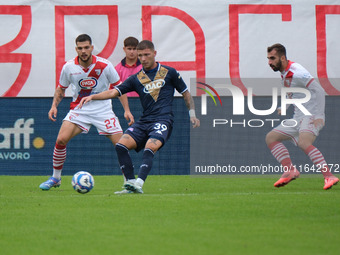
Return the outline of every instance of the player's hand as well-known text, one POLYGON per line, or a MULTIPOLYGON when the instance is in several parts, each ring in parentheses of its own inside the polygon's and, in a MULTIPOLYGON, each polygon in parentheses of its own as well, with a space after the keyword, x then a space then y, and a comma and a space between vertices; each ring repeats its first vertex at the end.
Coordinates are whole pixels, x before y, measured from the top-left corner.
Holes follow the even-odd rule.
POLYGON ((83 105, 92 100, 92 94, 91 96, 83 97, 78 105, 78 109, 81 109, 83 105))
POLYGON ((57 113, 57 107, 54 106, 53 105, 48 113, 48 117, 51 121, 55 122, 56 121, 57 113))
POLYGON ((131 126, 135 121, 134 122, 134 117, 130 111, 125 111, 124 114, 125 119, 127 120, 129 126, 131 126))
POLYGON ((314 126, 319 130, 321 130, 324 125, 324 120, 322 119, 315 119, 313 122, 314 126))
POLYGON ((277 114, 280 115, 281 115, 281 108, 277 108, 277 114))
POLYGON ((200 125, 200 120, 195 117, 191 117, 190 120, 193 125, 193 128, 199 127, 200 125))

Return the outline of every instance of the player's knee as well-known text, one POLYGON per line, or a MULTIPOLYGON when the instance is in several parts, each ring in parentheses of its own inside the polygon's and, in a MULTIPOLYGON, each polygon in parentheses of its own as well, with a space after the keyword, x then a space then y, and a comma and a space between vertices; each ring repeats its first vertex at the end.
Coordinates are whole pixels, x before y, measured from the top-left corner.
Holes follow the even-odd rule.
POLYGON ((272 132, 268 132, 265 138, 265 139, 267 146, 273 143, 274 142, 276 142, 276 139, 272 132))
POLYGON ((161 141, 158 139, 154 138, 150 138, 147 142, 145 146, 145 149, 148 149, 154 152, 154 153, 158 151, 162 146, 163 145, 162 141, 161 141))
POLYGON ((311 145, 313 144, 309 141, 303 140, 305 139, 300 139, 297 144, 297 145, 300 149, 304 151, 311 145))
POLYGON ((63 140, 64 139, 57 138, 56 143, 57 144, 62 146, 66 146, 67 145, 67 141, 63 140))

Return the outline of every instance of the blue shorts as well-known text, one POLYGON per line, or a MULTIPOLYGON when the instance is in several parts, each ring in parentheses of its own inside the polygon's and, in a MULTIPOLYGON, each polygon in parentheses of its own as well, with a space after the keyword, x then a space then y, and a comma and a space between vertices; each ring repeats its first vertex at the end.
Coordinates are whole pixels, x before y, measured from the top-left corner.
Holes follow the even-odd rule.
POLYGON ((137 152, 144 148, 146 143, 148 139, 153 138, 157 139, 161 141, 163 146, 170 137, 172 131, 173 125, 172 127, 172 122, 164 120, 160 120, 158 121, 147 122, 145 121, 138 121, 129 127, 125 132, 125 134, 127 134, 131 136, 135 141, 137 145, 137 148, 135 149, 137 152))

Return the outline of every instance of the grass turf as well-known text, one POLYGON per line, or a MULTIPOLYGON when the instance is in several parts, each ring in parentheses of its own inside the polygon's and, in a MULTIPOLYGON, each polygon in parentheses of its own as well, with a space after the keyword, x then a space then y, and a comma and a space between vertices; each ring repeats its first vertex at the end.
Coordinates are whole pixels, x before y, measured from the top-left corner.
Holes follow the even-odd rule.
POLYGON ((204 178, 185 176, 149 176, 144 188, 145 194, 113 195, 114 191, 119 190, 122 180, 122 176, 95 176, 96 186, 90 193, 84 195, 76 193, 71 186, 71 176, 63 176, 61 187, 42 192, 37 186, 48 178, 44 176, 0 176, 0 251, 1 255, 14 254, 144 254, 150 255, 155 254, 205 254, 210 255, 223 254, 339 254, 338 247, 340 220, 340 189, 339 185, 327 191, 322 190, 323 180, 321 176, 311 177, 305 176, 279 189, 272 187, 278 176, 261 176, 218 178, 204 178))

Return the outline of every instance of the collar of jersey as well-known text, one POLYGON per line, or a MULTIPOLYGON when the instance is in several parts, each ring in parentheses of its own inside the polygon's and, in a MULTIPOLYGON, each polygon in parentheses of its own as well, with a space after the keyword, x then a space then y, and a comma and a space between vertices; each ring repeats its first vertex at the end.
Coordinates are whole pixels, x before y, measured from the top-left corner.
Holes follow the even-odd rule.
MULTIPOLYGON (((83 66, 82 67, 79 63, 79 57, 76 57, 75 59, 75 63, 76 65, 80 65, 82 69, 86 72, 90 69, 88 68, 85 69, 83 66)), ((92 64, 95 64, 97 61, 97 57, 94 55, 92 55, 92 64)))
POLYGON ((137 57, 137 59, 136 63, 132 65, 128 65, 126 62, 126 56, 121 62, 122 66, 129 68, 133 68, 139 66, 141 63, 139 59, 137 57))
POLYGON ((143 73, 148 74, 146 73, 150 73, 157 72, 159 70, 161 65, 157 62, 157 67, 153 68, 155 69, 148 70, 144 70, 144 68, 142 68, 143 73))
POLYGON ((284 72, 283 73, 287 72, 288 71, 290 67, 294 62, 293 62, 289 60, 288 59, 288 64, 284 72))

